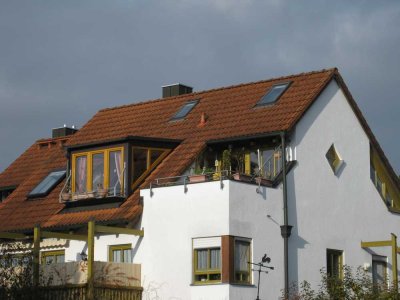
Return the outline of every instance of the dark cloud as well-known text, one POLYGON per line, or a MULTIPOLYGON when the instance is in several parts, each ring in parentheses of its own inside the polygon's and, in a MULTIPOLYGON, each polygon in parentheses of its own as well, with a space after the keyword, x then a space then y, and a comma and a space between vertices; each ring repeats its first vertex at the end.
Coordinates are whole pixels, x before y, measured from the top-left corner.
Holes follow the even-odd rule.
POLYGON ((199 90, 334 66, 338 67, 376 135, 396 170, 400 172, 399 142, 395 137, 399 123, 397 114, 400 110, 400 102, 396 100, 400 92, 400 60, 397 55, 400 44, 400 1, 259 1, 255 0, 151 1, 118 0, 114 1, 12 1, 0 0, 0 104, 0 170, 2 170, 36 139, 49 136, 51 128, 66 124, 82 126, 98 109, 159 97, 161 93, 161 85, 176 82, 188 83, 199 90))

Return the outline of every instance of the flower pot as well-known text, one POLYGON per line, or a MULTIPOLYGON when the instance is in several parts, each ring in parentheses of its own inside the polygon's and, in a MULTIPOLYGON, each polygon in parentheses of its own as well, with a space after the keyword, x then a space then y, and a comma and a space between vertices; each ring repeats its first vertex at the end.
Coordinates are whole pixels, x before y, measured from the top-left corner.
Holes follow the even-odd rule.
POLYGON ((237 173, 233 174, 234 181, 235 180, 245 182, 251 182, 252 180, 252 176, 246 174, 240 173, 237 173))
POLYGON ((205 182, 207 179, 207 175, 203 174, 196 174, 194 175, 190 175, 189 178, 189 182, 192 183, 205 182))
POLYGON ((270 186, 272 186, 272 182, 269 180, 265 178, 260 177, 256 177, 255 180, 256 183, 262 186, 272 187, 270 186))
POLYGON ((62 193, 61 196, 61 200, 64 201, 69 201, 71 197, 72 196, 68 193, 62 193))
POLYGON ((99 198, 103 198, 107 196, 108 192, 108 190, 106 189, 98 189, 96 193, 96 196, 99 198))

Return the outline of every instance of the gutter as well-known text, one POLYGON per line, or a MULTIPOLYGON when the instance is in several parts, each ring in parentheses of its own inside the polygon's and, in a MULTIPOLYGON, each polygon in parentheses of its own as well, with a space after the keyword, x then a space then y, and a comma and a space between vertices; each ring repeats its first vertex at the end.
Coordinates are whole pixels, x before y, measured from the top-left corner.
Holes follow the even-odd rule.
POLYGON ((282 177, 283 191, 283 206, 284 220, 284 224, 280 226, 281 228, 281 235, 284 240, 284 287, 285 297, 287 298, 289 294, 289 264, 288 247, 288 243, 291 232, 293 226, 288 225, 288 207, 287 192, 286 169, 286 143, 285 136, 286 132, 282 131, 280 134, 281 139, 282 153, 281 159, 282 167, 282 171, 283 179, 282 177))

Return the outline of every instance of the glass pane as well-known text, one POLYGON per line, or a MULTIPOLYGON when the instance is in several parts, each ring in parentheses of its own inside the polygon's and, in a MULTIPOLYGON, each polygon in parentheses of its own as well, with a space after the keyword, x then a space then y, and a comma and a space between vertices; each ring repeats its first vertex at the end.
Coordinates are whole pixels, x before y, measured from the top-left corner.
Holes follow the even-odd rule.
POLYGON ((122 251, 120 250, 114 250, 112 251, 113 253, 113 262, 118 262, 118 263, 122 262, 121 257, 122 251))
POLYGON ((120 193, 121 192, 121 188, 123 185, 122 163, 121 159, 122 155, 121 156, 121 151, 111 151, 109 154, 109 189, 110 187, 112 194, 114 191, 114 187, 116 193, 120 193))
POLYGON ((124 262, 127 263, 131 263, 132 261, 131 252, 133 251, 130 249, 125 249, 124 251, 123 249, 124 262))
POLYGON ((63 255, 57 255, 56 258, 56 263, 64 263, 65 261, 65 256, 63 255))
POLYGON ((220 249, 210 249, 210 269, 220 269, 221 262, 220 255, 220 249))
POLYGON ((150 153, 150 164, 153 164, 161 155, 164 151, 165 150, 151 150, 150 153))
POLYGON ((236 241, 235 244, 235 270, 238 271, 248 271, 249 266, 248 262, 250 261, 250 245, 248 242, 240 241, 236 241))
POLYGON ((288 84, 289 83, 285 83, 285 84, 276 85, 272 87, 266 95, 262 97, 262 98, 257 105, 263 105, 275 102, 285 90, 287 88, 288 84))
POLYGON ((375 184, 376 180, 376 176, 375 178, 376 175, 375 170, 372 164, 370 166, 370 177, 374 184, 375 184))
POLYGON ((381 195, 382 193, 382 182, 378 176, 376 178, 376 185, 377 189, 381 195))
POLYGON ((104 154, 102 153, 97 153, 92 156, 92 188, 93 190, 97 190, 103 188, 104 188, 104 154))
POLYGON ((57 181, 61 179, 61 177, 65 176, 66 172, 67 171, 63 170, 61 171, 51 172, 48 176, 37 185, 30 193, 30 195, 41 194, 46 193, 55 185, 57 181))
POLYGON ((86 169, 87 161, 87 157, 85 156, 80 156, 76 158, 75 165, 75 191, 79 193, 83 193, 86 192, 86 188, 87 168, 86 169))
POLYGON ((55 256, 46 256, 45 259, 45 264, 49 265, 50 264, 54 263, 55 262, 54 257, 55 256))
POLYGON ((206 249, 202 250, 197 250, 197 270, 205 270, 209 267, 207 267, 207 262, 208 250, 206 249))
POLYGON ((374 285, 382 285, 386 283, 386 272, 387 266, 386 262, 373 260, 372 263, 372 271, 373 281, 374 285))
POLYGON ((135 182, 147 169, 147 149, 135 148, 133 148, 133 182, 135 182))
POLYGON ((177 113, 176 113, 172 119, 180 119, 185 117, 194 107, 198 102, 198 100, 197 100, 186 103, 177 113))

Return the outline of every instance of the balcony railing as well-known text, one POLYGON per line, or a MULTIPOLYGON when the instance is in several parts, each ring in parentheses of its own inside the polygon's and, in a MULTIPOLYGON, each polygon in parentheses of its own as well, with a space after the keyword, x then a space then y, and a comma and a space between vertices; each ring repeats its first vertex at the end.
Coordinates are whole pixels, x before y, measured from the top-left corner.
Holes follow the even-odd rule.
POLYGON ((94 190, 90 191, 80 192, 72 192, 71 171, 67 178, 63 187, 59 195, 59 203, 71 202, 80 200, 91 199, 97 198, 97 199, 114 197, 118 197, 125 198, 125 192, 124 188, 125 184, 125 164, 121 173, 122 175, 122 179, 117 181, 114 186, 107 188, 98 188, 94 190))
POLYGON ((256 168, 254 174, 249 174, 235 173, 230 170, 226 170, 197 174, 158 178, 151 182, 150 187, 149 187, 151 191, 153 188, 170 186, 183 185, 185 190, 188 184, 215 181, 221 181, 221 187, 222 185, 222 180, 227 179, 231 179, 244 182, 267 186, 274 186, 275 182, 282 171, 282 149, 279 145, 272 153, 270 157, 266 159, 264 163, 260 164, 261 167, 256 168))
MULTIPOLYGON (((93 278, 94 284, 113 286, 130 287, 141 287, 141 264, 124 263, 104 262, 95 261, 93 267, 93 278)), ((46 265, 41 265, 40 286, 60 286, 84 284, 87 284, 87 262, 83 261, 78 262, 57 263, 46 265)))

